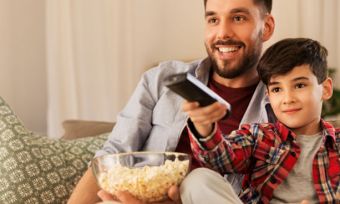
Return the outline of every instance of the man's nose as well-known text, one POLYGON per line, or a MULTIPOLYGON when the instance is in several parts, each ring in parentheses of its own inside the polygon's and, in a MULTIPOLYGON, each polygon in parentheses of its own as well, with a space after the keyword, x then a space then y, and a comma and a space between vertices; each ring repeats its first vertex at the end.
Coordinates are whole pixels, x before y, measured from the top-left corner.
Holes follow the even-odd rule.
POLYGON ((218 39, 226 39, 231 38, 233 37, 233 33, 231 25, 226 21, 221 21, 220 25, 219 23, 218 32, 218 36, 217 34, 218 39))

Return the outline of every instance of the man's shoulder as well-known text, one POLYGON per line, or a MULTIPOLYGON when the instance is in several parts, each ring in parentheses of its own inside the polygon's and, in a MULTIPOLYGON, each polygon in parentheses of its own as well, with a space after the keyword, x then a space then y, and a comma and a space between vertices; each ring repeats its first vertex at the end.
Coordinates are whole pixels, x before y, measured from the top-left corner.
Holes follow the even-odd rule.
POLYGON ((181 61, 175 60, 162 61, 156 66, 148 70, 145 74, 150 75, 167 75, 185 72, 189 72, 196 69, 200 64, 202 61, 202 59, 198 59, 200 60, 196 60, 188 62, 181 61))

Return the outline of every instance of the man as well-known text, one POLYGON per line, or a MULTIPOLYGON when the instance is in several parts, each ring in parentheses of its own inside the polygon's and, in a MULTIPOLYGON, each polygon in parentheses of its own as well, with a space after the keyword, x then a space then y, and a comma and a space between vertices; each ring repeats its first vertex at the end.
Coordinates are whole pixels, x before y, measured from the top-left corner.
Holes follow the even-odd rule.
MULTIPOLYGON (((259 80, 256 70, 256 66, 260 57, 263 43, 270 38, 274 30, 274 20, 271 13, 272 0, 204 0, 206 29, 205 44, 209 58, 187 64, 175 61, 162 63, 157 67, 145 73, 125 108, 118 116, 117 123, 103 149, 97 152, 96 156, 111 153, 131 151, 177 151, 192 154, 186 131, 183 131, 188 117, 181 109, 183 99, 164 86, 164 79, 171 74, 186 72, 191 73, 231 104, 233 111, 231 117, 220 122, 224 128, 223 132, 227 134, 233 129, 237 129, 240 123, 261 122, 268 122, 268 118, 265 96, 265 87, 259 80)), ((76 187, 68 203, 92 203, 98 200, 96 195, 99 190, 91 170, 89 168, 76 187)), ((240 177, 232 177, 228 180, 235 184, 235 190, 239 189, 240 177)), ((198 161, 193 160, 193 168, 199 167, 198 161)))

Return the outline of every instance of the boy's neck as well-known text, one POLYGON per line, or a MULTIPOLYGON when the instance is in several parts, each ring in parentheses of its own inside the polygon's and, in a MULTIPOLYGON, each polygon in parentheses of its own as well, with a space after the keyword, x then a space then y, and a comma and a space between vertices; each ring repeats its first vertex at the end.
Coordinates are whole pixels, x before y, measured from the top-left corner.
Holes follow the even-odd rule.
POLYGON ((292 132, 293 132, 297 135, 306 135, 306 136, 310 135, 314 135, 321 132, 321 118, 317 119, 319 120, 314 120, 309 123, 304 125, 304 126, 296 128, 291 128, 292 132))

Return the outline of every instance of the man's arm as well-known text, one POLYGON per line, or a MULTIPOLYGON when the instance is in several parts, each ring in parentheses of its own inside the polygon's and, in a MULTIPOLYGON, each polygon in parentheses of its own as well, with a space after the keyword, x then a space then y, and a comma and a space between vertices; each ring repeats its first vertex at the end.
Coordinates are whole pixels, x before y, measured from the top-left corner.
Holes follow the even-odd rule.
POLYGON ((97 195, 97 193, 100 189, 96 182, 96 180, 94 176, 91 168, 88 168, 88 169, 82 177, 76 186, 68 202, 68 204, 84 204, 95 203, 99 201, 100 201, 100 199, 97 195))

